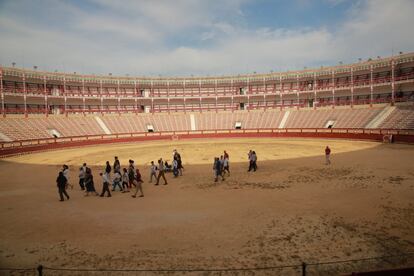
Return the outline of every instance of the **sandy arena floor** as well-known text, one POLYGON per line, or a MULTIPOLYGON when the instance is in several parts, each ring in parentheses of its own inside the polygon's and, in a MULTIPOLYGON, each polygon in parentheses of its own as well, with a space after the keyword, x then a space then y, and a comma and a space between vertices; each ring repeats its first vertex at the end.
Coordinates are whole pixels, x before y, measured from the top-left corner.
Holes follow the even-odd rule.
MULTIPOLYGON (((39 264, 49 267, 81 268, 158 269, 257 267, 333 261, 414 252, 414 146, 338 140, 264 139, 229 139, 156 142, 110 145, 54 151, 0 159, 0 267, 35 267, 39 264), (102 183, 98 175, 107 159, 112 164, 114 155, 118 155, 123 166, 131 157, 143 173, 145 197, 133 199, 128 193, 113 192, 113 198, 85 197, 77 184, 78 167, 85 161, 92 168, 97 190, 101 191, 102 183), (149 162, 162 157, 170 161, 174 147, 181 153, 185 167, 184 176, 176 178, 167 173, 168 186, 149 184, 149 162), (70 201, 59 202, 55 180, 62 163, 69 164, 74 189, 69 191, 70 201), (213 183, 212 158, 221 154, 226 149, 230 155, 231 176, 217 183, 213 183), (254 173, 247 173, 247 153, 250 148, 257 152, 259 170, 254 173), (327 144, 332 148, 332 165, 324 166, 324 149, 327 144)), ((378 263, 363 262, 359 264, 309 267, 317 274, 348 271, 352 269, 369 270, 378 263)), ((252 271, 251 274, 288 275, 296 271, 252 271)))

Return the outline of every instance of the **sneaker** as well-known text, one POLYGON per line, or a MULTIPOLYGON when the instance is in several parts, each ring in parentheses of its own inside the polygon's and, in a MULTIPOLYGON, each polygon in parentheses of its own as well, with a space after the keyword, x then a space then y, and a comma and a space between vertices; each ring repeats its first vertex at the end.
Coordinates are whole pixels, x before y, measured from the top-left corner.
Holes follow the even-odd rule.
POLYGON ((132 195, 133 198, 136 198, 136 195, 132 195))
POLYGON ((144 197, 144 195, 140 195, 139 197, 144 197))
POLYGON ((65 201, 63 200, 58 200, 61 201, 65 201))

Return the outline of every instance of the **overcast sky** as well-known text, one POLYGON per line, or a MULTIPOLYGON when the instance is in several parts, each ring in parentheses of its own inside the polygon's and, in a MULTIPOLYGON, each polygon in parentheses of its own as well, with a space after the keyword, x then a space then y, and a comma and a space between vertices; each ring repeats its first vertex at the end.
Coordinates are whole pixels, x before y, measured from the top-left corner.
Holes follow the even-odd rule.
POLYGON ((0 0, 0 65, 9 66, 15 61, 18 67, 32 68, 35 64, 42 70, 101 74, 159 76, 222 75, 291 70, 331 65, 354 62, 361 58, 396 55, 399 51, 408 52, 414 51, 414 33, 413 28, 414 0, 371 0, 363 1, 341 0, 167 0, 82 0, 74 1, 52 0, 0 0))

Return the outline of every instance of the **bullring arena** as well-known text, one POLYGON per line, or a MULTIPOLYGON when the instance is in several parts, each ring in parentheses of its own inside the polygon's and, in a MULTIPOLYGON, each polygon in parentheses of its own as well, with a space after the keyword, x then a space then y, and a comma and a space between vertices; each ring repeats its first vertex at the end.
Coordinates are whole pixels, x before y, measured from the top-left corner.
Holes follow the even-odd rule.
POLYGON ((414 265, 414 146, 414 54, 405 54, 378 60, 313 70, 220 78, 209 77, 197 79, 156 79, 104 77, 45 72, 5 67, 1 69, 2 117, 0 121, 1 156, 0 165, 1 228, 0 233, 0 274, 5 275, 99 275, 177 274, 200 275, 349 275, 354 272, 391 270, 410 274, 414 265), (132 158, 143 175, 144 198, 131 198, 129 193, 113 192, 111 198, 85 197, 78 184, 78 169, 85 161, 92 170, 97 190, 102 188, 101 172, 107 160, 112 164, 114 156, 118 156, 124 168, 132 158), (184 168, 183 176, 175 178, 167 172, 168 185, 155 186, 148 182, 150 161, 162 158, 170 162, 174 148, 181 152, 184 168), (64 163, 70 167, 70 200, 59 203, 55 178, 64 163), (212 170, 214 157, 222 154, 225 149, 230 155, 230 175, 215 183, 212 170), (249 149, 257 152, 259 170, 247 173, 249 149), (332 149, 330 166, 325 164, 325 146, 332 149))

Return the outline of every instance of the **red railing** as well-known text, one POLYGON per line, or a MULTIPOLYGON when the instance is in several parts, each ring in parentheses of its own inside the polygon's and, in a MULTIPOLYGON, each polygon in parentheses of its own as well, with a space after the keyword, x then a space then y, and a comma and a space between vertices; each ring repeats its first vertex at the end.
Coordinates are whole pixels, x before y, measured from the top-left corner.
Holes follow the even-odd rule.
POLYGON ((96 135, 80 136, 57 138, 48 138, 27 140, 4 142, 0 142, 0 156, 12 155, 30 152, 62 148, 71 147, 76 147, 89 145, 139 141, 160 140, 170 140, 176 138, 182 139, 205 138, 260 137, 287 137, 328 138, 336 138, 365 140, 382 141, 385 135, 393 135, 395 142, 414 143, 414 129, 404 129, 400 130, 392 129, 368 129, 346 128, 336 128, 330 129, 322 128, 292 128, 290 129, 273 129, 213 130, 187 131, 156 132, 154 133, 145 132, 135 133, 126 133, 102 135, 96 135))
MULTIPOLYGON (((90 97, 101 97, 101 94, 108 98, 127 97, 141 97, 137 93, 131 92, 127 93, 121 92, 108 92, 104 86, 102 94, 96 86, 95 88, 97 89, 91 90, 86 89, 83 95, 81 89, 73 89, 67 88, 65 92, 59 90, 58 96, 62 97, 64 96, 81 97, 85 96, 90 97)), ((170 98, 190 96, 198 97, 219 96, 235 96, 239 94, 233 90, 234 91, 229 91, 204 92, 200 93, 192 91, 182 92, 184 91, 174 91, 169 93, 170 98)), ((344 89, 350 89, 351 86, 357 87, 370 86, 370 79, 355 79, 353 82, 344 80, 339 81, 335 81, 335 88, 339 90, 344 89)), ((291 88, 284 87, 280 87, 276 89, 285 93, 295 92, 312 92, 314 88, 302 84, 298 87, 295 83, 291 88)), ((3 87, 3 93, 20 94, 24 94, 24 90, 22 86, 17 86, 8 84, 3 87)), ((374 86, 392 83, 392 76, 380 76, 373 78, 372 83, 374 86)), ((410 72, 399 76, 395 76, 394 81, 397 82, 410 81, 414 80, 414 72, 410 72)), ((328 83, 320 84, 316 84, 315 90, 319 91, 332 90, 333 86, 331 79, 328 83)), ((27 86, 25 93, 43 96, 44 92, 43 88, 34 88, 27 86)), ((154 92, 153 97, 163 97, 167 98, 167 94, 166 90, 161 92, 154 92)), ((250 95, 266 93, 273 93, 272 89, 268 91, 262 91, 260 88, 260 92, 256 90, 248 93, 250 95)), ((241 86, 242 87, 246 86, 246 83, 235 84, 234 82, 233 87, 241 86)), ((154 89, 168 89, 164 86, 154 86, 154 89)), ((258 83, 251 83, 252 86, 261 86, 262 82, 258 83)), ((52 96, 52 92, 49 88, 47 91, 47 95, 52 96)), ((231 87, 231 83, 226 83, 226 87, 231 87)), ((183 89, 183 86, 179 86, 175 89, 183 89)), ((171 85, 169 89, 174 89, 171 85)), ((265 85, 273 85, 268 83, 265 85)), ((286 85, 291 83, 287 82, 286 85)), ((208 88, 203 86, 202 88, 208 88)))

